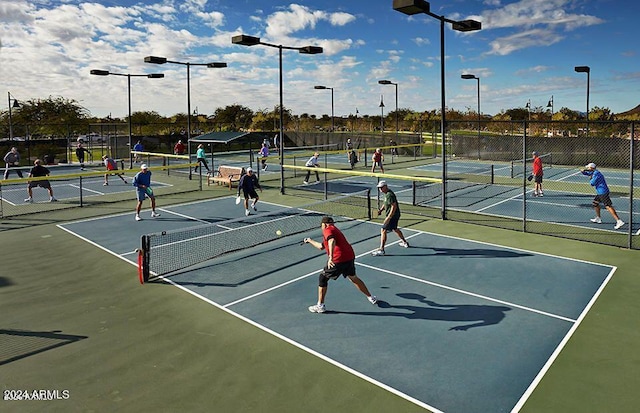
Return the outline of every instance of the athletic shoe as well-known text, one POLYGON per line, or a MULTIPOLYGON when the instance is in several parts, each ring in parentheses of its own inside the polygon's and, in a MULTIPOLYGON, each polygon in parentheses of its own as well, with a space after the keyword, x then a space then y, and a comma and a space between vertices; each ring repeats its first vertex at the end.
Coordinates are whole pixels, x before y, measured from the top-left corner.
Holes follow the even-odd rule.
POLYGON ((135 218, 136 221, 140 221, 143 219, 138 215, 136 215, 135 218))
POLYGON ((247 209, 245 211, 245 216, 249 216, 250 215, 250 211, 251 210, 247 209))
POLYGON ((326 310, 326 308, 324 304, 315 304, 317 305, 310 306, 309 305, 308 310, 313 313, 324 313, 326 310))
POLYGON ((544 195, 541 191, 539 194, 540 197, 543 197, 544 195))
POLYGON ((256 209, 255 203, 251 205, 252 209, 257 212, 257 207, 256 209))
POLYGON ((621 220, 617 220, 616 225, 615 223, 614 229, 616 229, 616 230, 622 227, 625 223, 621 220))
POLYGON ((408 248, 409 246, 408 242, 404 241, 400 241, 399 243, 399 247, 400 246, 404 248, 408 248))
POLYGON ((154 211, 152 211, 151 216, 153 218, 159 217, 160 215, 160 214, 154 211))
POLYGON ((265 165, 263 169, 265 172, 267 170, 268 166, 269 165, 265 165))
POLYGON ((108 182, 104 182, 106 183, 103 183, 103 186, 108 186, 108 182))
POLYGON ((56 202, 58 201, 55 197, 51 197, 53 198, 50 198, 49 202, 56 202))
POLYGON ((25 201, 23 202, 28 203, 33 203, 33 199, 31 198, 27 198, 23 200, 25 201))
POLYGON ((305 185, 306 185, 310 184, 306 181, 303 181, 304 186, 305 185))
POLYGON ((591 222, 599 224, 603 222, 602 221, 600 217, 596 217, 589 220, 591 221, 591 222))
POLYGON ((537 197, 538 196, 538 192, 536 191, 533 192, 534 197, 537 197))
POLYGON ((385 255, 385 251, 383 250, 377 249, 379 250, 376 250, 372 252, 372 256, 383 256, 385 255))
POLYGON ((377 300, 378 301, 376 296, 371 296, 367 298, 370 303, 374 305, 377 304, 377 300))

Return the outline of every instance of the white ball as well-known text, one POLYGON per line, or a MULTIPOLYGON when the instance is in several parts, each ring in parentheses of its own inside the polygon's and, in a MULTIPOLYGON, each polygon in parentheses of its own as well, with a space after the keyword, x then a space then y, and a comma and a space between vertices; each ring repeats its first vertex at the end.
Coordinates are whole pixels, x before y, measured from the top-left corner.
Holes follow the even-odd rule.
POLYGON ((282 231, 281 230, 277 230, 276 233, 277 236, 281 236, 282 235, 282 231))

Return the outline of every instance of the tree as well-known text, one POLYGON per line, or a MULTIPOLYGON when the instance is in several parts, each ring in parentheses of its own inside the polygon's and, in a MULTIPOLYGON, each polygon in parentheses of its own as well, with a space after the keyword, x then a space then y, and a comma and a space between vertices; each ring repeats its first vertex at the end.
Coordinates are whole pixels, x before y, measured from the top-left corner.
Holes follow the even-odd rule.
MULTIPOLYGON (((19 134, 30 135, 34 138, 37 137, 65 137, 69 134, 76 134, 87 130, 89 123, 89 111, 85 108, 79 105, 77 101, 63 98, 50 96, 48 99, 32 99, 25 101, 20 101, 20 107, 12 110, 12 122, 14 129, 14 136, 19 134)), ((8 136, 8 112, 3 115, 6 132, 4 135, 8 136)))
POLYGON ((237 131, 242 129, 246 129, 251 125, 254 113, 250 108, 237 104, 231 105, 221 108, 216 109, 212 118, 214 122, 220 125, 223 130, 237 131))

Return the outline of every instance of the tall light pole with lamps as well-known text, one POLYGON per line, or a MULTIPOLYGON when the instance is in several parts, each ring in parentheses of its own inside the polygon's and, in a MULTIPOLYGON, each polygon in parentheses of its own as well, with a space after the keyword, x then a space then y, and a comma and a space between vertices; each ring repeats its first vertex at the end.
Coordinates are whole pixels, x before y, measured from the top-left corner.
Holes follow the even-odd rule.
POLYGON ((381 109, 381 137, 384 137, 384 108, 385 106, 383 100, 383 95, 381 95, 381 101, 379 105, 379 106, 381 109))
MULTIPOLYGON (((174 61, 169 60, 164 57, 148 56, 144 58, 144 63, 163 64, 167 63, 183 65, 187 67, 187 141, 187 145, 189 160, 189 164, 191 161, 191 112, 190 83, 190 66, 205 66, 209 68, 226 68, 228 63, 222 62, 197 63, 174 61)), ((192 179, 192 171, 189 167, 189 179, 192 179)))
POLYGON ((164 74, 159 73, 149 74, 127 74, 117 73, 111 72, 107 70, 99 70, 95 69, 90 71, 90 74, 94 75, 103 76, 107 76, 111 75, 116 76, 126 76, 128 85, 128 129, 129 151, 129 159, 130 161, 129 166, 130 170, 133 166, 133 157, 131 153, 132 145, 132 134, 131 101, 131 77, 145 77, 154 79, 157 78, 164 78, 164 74))
POLYGON ((553 94, 548 102, 547 107, 547 108, 551 108, 551 115, 550 119, 551 123, 551 136, 553 136, 554 135, 553 126, 554 105, 554 99, 553 94))
POLYGON ((12 107, 15 108, 20 108, 20 105, 18 101, 14 98, 12 98, 12 96, 10 92, 8 92, 8 97, 9 119, 9 137, 10 141, 13 141, 13 130, 12 111, 12 107), (11 103, 12 99, 13 101, 13 106, 11 103))
POLYGON ((461 77, 463 79, 477 79, 477 95, 478 127, 478 160, 481 156, 480 152, 481 136, 481 130, 480 132, 481 124, 480 99, 480 78, 472 74, 462 74, 461 77))
POLYGON ((331 131, 333 132, 335 131, 334 116, 334 88, 320 85, 316 85, 318 86, 314 86, 314 89, 319 90, 325 90, 330 89, 331 91, 331 123, 332 127, 331 131))
POLYGON ((589 99, 590 77, 590 67, 588 66, 576 66, 574 70, 579 73, 587 73, 587 77, 586 98, 586 136, 588 139, 589 133, 589 99))
POLYGON ((444 35, 445 23, 450 23, 453 30, 464 32, 481 30, 481 22, 470 20, 455 21, 440 15, 435 14, 430 11, 430 6, 429 2, 422 0, 393 0, 393 9, 407 15, 411 15, 423 13, 428 15, 440 21, 440 45, 441 93, 441 125, 442 155, 443 159, 442 166, 442 196, 441 209, 442 219, 446 219, 446 144, 445 140, 446 124, 446 120, 445 116, 446 110, 445 87, 445 37, 444 35))
POLYGON ((280 114, 279 137, 280 166, 281 182, 281 186, 280 190, 281 194, 285 194, 284 183, 284 130, 283 85, 282 51, 285 49, 288 50, 296 50, 302 54, 318 54, 323 53, 323 48, 316 46, 292 47, 262 42, 260 38, 241 34, 232 37, 232 43, 245 46, 263 45, 264 46, 276 48, 279 50, 279 104, 280 114))
POLYGON ((396 134, 396 144, 398 140, 399 127, 398 100, 398 83, 395 83, 388 80, 379 80, 378 83, 382 85, 394 85, 395 87, 395 106, 396 134))

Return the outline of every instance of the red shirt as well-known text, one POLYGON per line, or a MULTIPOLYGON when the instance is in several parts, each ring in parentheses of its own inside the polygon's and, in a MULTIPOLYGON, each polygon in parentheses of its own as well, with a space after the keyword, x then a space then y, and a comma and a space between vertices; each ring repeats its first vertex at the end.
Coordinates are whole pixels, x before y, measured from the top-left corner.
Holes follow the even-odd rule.
POLYGON ((540 158, 541 157, 535 157, 534 161, 533 162, 533 174, 537 176, 541 176, 543 175, 543 171, 542 162, 540 158))
POLYGON ((380 162, 382 159, 382 153, 380 152, 374 152, 372 158, 374 162, 380 162))
POLYGON ((323 230, 323 245, 329 256, 330 252, 328 246, 328 242, 331 238, 335 239, 332 257, 332 261, 335 263, 347 262, 355 259, 355 252, 342 233, 338 228, 333 225, 328 225, 323 230))

